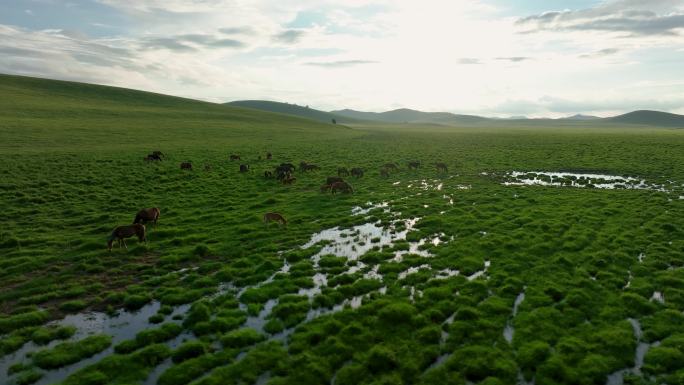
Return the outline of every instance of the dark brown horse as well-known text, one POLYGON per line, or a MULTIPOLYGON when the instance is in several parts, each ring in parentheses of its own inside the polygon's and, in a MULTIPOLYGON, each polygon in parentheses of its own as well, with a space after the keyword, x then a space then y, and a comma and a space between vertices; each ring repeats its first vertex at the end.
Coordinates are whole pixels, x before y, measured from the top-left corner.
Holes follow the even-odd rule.
POLYGON ((152 222, 155 226, 160 216, 160 210, 156 206, 151 208, 145 208, 140 210, 136 215, 133 223, 136 224, 140 223, 141 224, 152 222))
POLYGON ((351 173, 351 175, 357 178, 363 177, 364 173, 363 169, 359 168, 352 168, 351 173))
POLYGON ((274 213, 270 212, 271 213, 266 213, 263 217, 263 221, 266 225, 267 224, 272 221, 280 224, 285 226, 287 225, 287 221, 282 215, 278 213, 274 213))
POLYGON ((120 248, 122 244, 127 250, 127 247, 125 239, 130 237, 137 236, 140 242, 147 242, 145 225, 139 224, 132 224, 128 225, 120 226, 116 227, 108 238, 107 243, 108 250, 111 251, 113 243, 116 240, 120 248))
POLYGON ((156 150, 158 151, 154 151, 150 154, 161 159, 162 158, 166 156, 162 153, 163 152, 156 150))
POLYGON ((192 168, 192 164, 189 162, 182 162, 180 165, 181 170, 191 170, 192 168))
POLYGON ((331 190, 332 194, 336 194, 337 192, 348 193, 353 193, 353 189, 352 186, 345 182, 337 182, 331 185, 331 190))

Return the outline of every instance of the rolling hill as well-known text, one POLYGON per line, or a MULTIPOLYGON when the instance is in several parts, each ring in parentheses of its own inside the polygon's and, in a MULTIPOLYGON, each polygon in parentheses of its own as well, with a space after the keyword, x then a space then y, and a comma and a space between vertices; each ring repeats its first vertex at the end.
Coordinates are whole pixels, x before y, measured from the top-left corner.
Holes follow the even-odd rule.
POLYGON ((346 109, 344 110, 332 111, 333 114, 340 115, 355 119, 377 121, 392 123, 428 123, 450 125, 459 125, 478 124, 485 123, 493 119, 470 115, 463 115, 444 112, 426 112, 409 109, 398 109, 381 113, 357 111, 346 109))
POLYGON ((0 151, 58 148, 87 146, 100 149, 113 147, 109 144, 116 141, 118 146, 124 145, 149 148, 146 143, 157 143, 156 147, 164 143, 190 143, 218 145, 232 142, 248 137, 260 137, 270 140, 274 132, 292 133, 292 137, 315 134, 331 134, 351 131, 343 126, 335 126, 293 116, 135 90, 90 84, 19 76, 0 75, 0 140, 0 151))
POLYGON ((357 119, 337 114, 309 108, 308 106, 301 106, 294 104, 285 103, 261 100, 243 100, 226 103, 226 105, 253 109, 291 115, 314 120, 326 123, 330 123, 334 120, 338 123, 358 123, 357 119))
POLYGON ((604 119, 605 121, 613 123, 626 124, 647 125, 651 126, 672 127, 684 128, 684 115, 675 114, 657 111, 645 110, 640 110, 613 117, 604 119))

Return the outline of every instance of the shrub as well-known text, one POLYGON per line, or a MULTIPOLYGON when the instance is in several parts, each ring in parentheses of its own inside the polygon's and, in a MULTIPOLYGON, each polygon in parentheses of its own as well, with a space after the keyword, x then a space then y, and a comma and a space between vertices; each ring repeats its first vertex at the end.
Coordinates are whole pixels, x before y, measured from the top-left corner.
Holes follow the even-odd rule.
POLYGON ((174 351, 172 355, 172 359, 174 363, 179 363, 189 359, 197 357, 206 354, 206 346, 202 342, 196 341, 190 341, 185 343, 180 346, 174 351))
POLYGON ((263 335, 259 333, 255 330, 250 328, 245 328, 233 331, 226 334, 221 338, 222 345, 226 348, 242 348, 251 345, 255 344, 265 339, 263 335))
POLYGON ((104 350, 111 345, 111 337, 107 335, 95 335, 76 342, 67 342, 57 345, 53 348, 39 351, 33 355, 33 361, 35 365, 43 369, 54 369, 80 361, 104 350))

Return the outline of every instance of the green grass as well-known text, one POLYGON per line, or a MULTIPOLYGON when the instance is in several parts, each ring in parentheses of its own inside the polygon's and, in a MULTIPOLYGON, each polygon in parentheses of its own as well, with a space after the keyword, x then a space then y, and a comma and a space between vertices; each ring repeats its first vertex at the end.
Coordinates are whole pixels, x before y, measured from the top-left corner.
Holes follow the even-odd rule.
MULTIPOLYGON (((118 352, 72 375, 65 383, 141 383, 156 364, 167 359, 173 365, 160 376, 159 384, 253 382, 268 374, 271 384, 316 384, 336 378, 336 384, 405 383, 513 383, 518 371, 538 384, 604 383, 607 374, 632 365, 636 343, 628 318, 640 320, 646 342, 664 341, 646 359, 644 383, 676 383, 682 372, 679 337, 684 331, 681 313, 684 301, 684 192, 684 130, 633 127, 502 127, 447 128, 374 125, 348 128, 237 108, 120 89, 0 75, 0 224, 0 348, 5 355, 28 342, 68 338, 38 327, 73 311, 135 309, 158 299, 164 306, 154 322, 182 318, 165 333, 159 325, 116 347, 118 352), (420 217, 405 241, 360 256, 358 273, 345 274, 352 262, 326 255, 316 268, 310 259, 323 245, 301 249, 318 230, 420 217), (502 186, 502 176, 510 170, 547 171, 567 170, 636 176, 675 190, 672 194, 654 191, 502 186), (160 224, 148 227, 149 244, 130 239, 128 249, 106 250, 105 240, 115 226, 130 223, 140 207, 160 207, 160 224), (351 180, 355 194, 333 196, 319 193, 319 186, 340 167, 364 167, 367 176, 351 180), (263 172, 283 162, 319 164, 322 172, 296 173, 297 181, 289 187, 263 177, 263 172), (393 260, 395 250, 409 250, 409 243, 441 233, 442 244, 422 246, 434 256, 404 255, 400 262, 393 260), (248 316, 257 316, 269 300, 278 300, 262 331, 243 328, 248 316), (359 295, 363 304, 301 323, 309 312, 349 302, 359 295), (376 208, 366 216, 351 216, 352 206, 389 201, 390 214, 376 208), (311 301, 298 290, 312 287, 315 272, 327 273, 327 283, 311 301), (275 210, 288 218, 288 227, 264 226, 262 215, 275 210), (141 158, 153 150, 163 150, 168 160, 146 165, 141 158), (175 351, 165 344, 183 331, 194 336, 175 351), (381 165, 396 161, 401 169, 386 180, 378 175, 381 165), (290 265, 289 272, 275 275, 272 282, 248 289, 237 298, 238 288, 260 284, 282 269, 285 257, 290 265), (286 328, 290 333, 286 344, 263 339, 286 328), (193 304, 188 314, 172 318, 172 305, 193 304), (464 277, 482 269, 486 260, 492 262, 484 277, 470 281, 464 277), (417 188, 421 179, 443 183, 441 190, 417 188), (524 290, 526 296, 514 318, 510 316, 516 296, 524 290), (446 279, 433 279, 438 271, 449 268, 461 273, 446 279), (502 336, 508 321, 516 328, 511 345, 502 336), (376 264, 383 281, 362 277, 376 264), (431 163, 446 162, 450 173, 438 175, 431 163), (221 282, 235 285, 219 297, 212 297, 221 282), (425 264, 429 266, 399 280, 399 273, 425 264), (423 163, 418 171, 407 171, 406 163, 417 159, 423 163), (664 293, 665 304, 649 300, 655 290, 664 293), (192 160, 194 171, 180 171, 180 161, 192 160), (240 175, 238 163, 249 163, 253 171, 240 175), (449 355, 441 365, 427 370, 438 356, 449 355), (232 349, 244 349, 247 354, 238 361, 232 349), (242 162, 229 162, 229 154, 241 154, 242 162), (274 154, 273 161, 259 160, 268 150, 274 154), (441 330, 450 334, 440 342, 441 330)), ((51 368, 79 361, 101 343, 64 342, 32 356, 37 367, 51 368)), ((12 375, 13 379, 51 374, 32 369, 12 375)))

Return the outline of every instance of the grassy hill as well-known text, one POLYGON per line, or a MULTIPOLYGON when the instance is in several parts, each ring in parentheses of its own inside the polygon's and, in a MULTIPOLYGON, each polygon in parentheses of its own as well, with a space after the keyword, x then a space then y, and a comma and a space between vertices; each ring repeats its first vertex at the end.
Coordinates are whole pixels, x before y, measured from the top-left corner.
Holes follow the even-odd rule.
POLYGON ((409 109, 398 109, 381 113, 357 111, 353 110, 345 109, 346 110, 332 111, 333 114, 340 115, 355 119, 385 122, 392 123, 428 123, 450 125, 469 125, 487 123, 494 120, 477 116, 456 114, 445 112, 426 112, 409 109))
POLYGON ((62 81, 16 76, 0 75, 0 134, 4 139, 0 145, 0 151, 21 151, 68 147, 111 148, 114 142, 119 146, 147 147, 182 141, 185 146, 192 143, 207 145, 218 145, 248 137, 271 137, 274 131, 287 132, 295 136, 350 131, 346 128, 286 115, 128 89, 73 82, 62 81))
POLYGON ((604 119, 607 121, 612 123, 644 125, 666 127, 679 127, 684 128, 684 115, 675 114, 657 111, 644 110, 640 110, 610 118, 604 119))
POLYGON ((296 116, 304 118, 316 120, 325 123, 332 123, 333 119, 338 123, 358 123, 357 119, 352 118, 345 116, 323 111, 310 108, 307 106, 301 106, 294 104, 260 100, 244 100, 226 103, 227 105, 254 109, 296 116))

